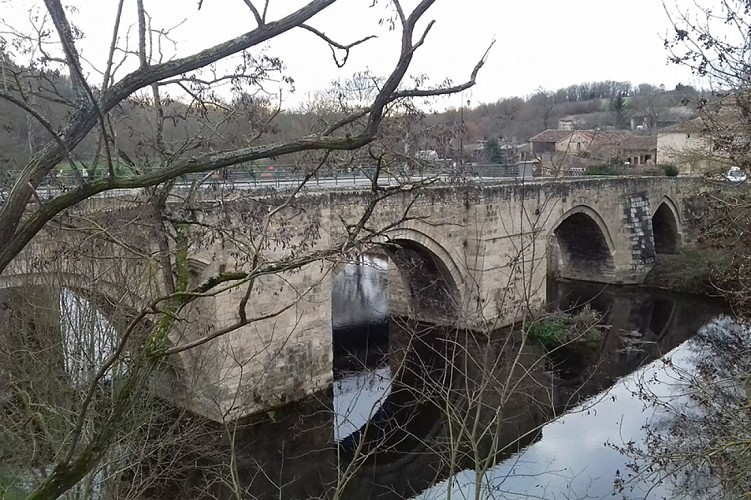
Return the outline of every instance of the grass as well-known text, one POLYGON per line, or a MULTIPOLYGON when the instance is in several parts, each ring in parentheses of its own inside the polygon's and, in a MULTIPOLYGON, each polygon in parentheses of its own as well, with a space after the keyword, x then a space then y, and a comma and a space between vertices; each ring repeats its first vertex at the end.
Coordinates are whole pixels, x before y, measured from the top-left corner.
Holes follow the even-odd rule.
POLYGON ((592 309, 588 304, 574 314, 562 311, 556 311, 525 324, 524 329, 530 342, 537 342, 549 350, 571 342, 579 342, 596 343, 602 338, 603 328, 600 324, 602 318, 600 314, 592 309))

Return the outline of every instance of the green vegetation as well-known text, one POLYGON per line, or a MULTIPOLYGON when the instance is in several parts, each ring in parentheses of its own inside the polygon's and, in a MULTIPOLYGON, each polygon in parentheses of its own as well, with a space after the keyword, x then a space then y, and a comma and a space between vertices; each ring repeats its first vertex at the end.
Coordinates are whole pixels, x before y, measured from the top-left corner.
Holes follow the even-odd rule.
POLYGON ((487 140, 483 147, 483 156, 486 162, 496 164, 505 164, 508 160, 497 139, 492 137, 491 139, 487 140))
POLYGON ((602 165, 598 166, 595 166, 587 168, 584 175, 617 175, 617 173, 611 165, 602 165))
POLYGON ((547 349, 552 349, 573 342, 579 342, 596 343, 601 339, 604 328, 600 323, 602 318, 600 314, 589 306, 586 305, 574 314, 563 311, 556 311, 528 323, 523 326, 530 342, 536 342, 542 345, 547 349))
POLYGON ((677 255, 660 255, 655 266, 647 276, 645 284, 685 293, 702 294, 717 294, 716 286, 718 277, 726 273, 730 266, 732 260, 731 256, 717 248, 700 248, 693 247, 681 249, 677 255))
POLYGON ((669 177, 673 177, 677 176, 679 172, 676 166, 674 165, 666 165, 662 167, 664 172, 664 175, 669 177))

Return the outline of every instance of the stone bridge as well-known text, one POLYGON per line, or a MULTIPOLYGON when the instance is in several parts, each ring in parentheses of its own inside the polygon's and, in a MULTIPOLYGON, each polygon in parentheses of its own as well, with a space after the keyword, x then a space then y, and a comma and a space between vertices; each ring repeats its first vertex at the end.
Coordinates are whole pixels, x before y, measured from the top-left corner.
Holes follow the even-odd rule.
MULTIPOLYGON (((368 224, 378 235, 368 250, 389 256, 389 314, 483 331, 511 323, 526 310, 540 308, 545 300, 545 277, 550 272, 566 278, 612 283, 640 283, 653 265, 657 254, 675 252, 686 238, 685 223, 692 218, 689 198, 700 189, 700 181, 692 178, 624 177, 505 184, 431 187, 417 197, 407 191, 378 204, 368 224), (392 224, 408 211, 409 219, 399 225, 392 224)), ((260 277, 250 294, 247 285, 234 287, 195 302, 170 337, 174 346, 193 342, 199 345, 174 357, 174 373, 181 389, 169 388, 170 397, 212 419, 237 417, 281 405, 330 386, 332 379, 331 293, 333 277, 345 263, 321 260, 296 271, 260 277), (268 317, 206 342, 199 342, 206 335, 232 324, 246 295, 248 316, 268 317)), ((309 193, 296 201, 296 211, 310 218, 275 225, 298 245, 310 237, 313 249, 333 246, 344 239, 346 221, 354 221, 363 211, 370 194, 357 191, 309 193)), ((107 259, 78 259, 68 271, 71 289, 84 290, 87 283, 96 282, 113 310, 119 305, 135 311, 142 307, 142 300, 159 292, 157 267, 138 264, 123 267, 124 257, 111 256, 107 259)), ((254 213, 239 199, 216 205, 205 217, 232 220, 235 229, 194 242, 190 265, 190 283, 198 283, 226 271, 249 266, 238 255, 240 245, 256 230, 254 213)), ((146 229, 154 216, 137 206, 126 211, 113 210, 112 226, 136 228, 118 243, 132 251, 158 247, 146 229)), ((33 247, 0 280, 0 288, 21 287, 41 266, 32 264, 33 247)), ((78 246, 52 231, 35 243, 44 254, 56 253, 56 245, 78 246)), ((283 244, 263 250, 269 256, 284 254, 283 244)), ((93 204, 105 206, 112 201, 94 199, 93 204)), ((117 240, 116 231, 108 237, 117 240)))

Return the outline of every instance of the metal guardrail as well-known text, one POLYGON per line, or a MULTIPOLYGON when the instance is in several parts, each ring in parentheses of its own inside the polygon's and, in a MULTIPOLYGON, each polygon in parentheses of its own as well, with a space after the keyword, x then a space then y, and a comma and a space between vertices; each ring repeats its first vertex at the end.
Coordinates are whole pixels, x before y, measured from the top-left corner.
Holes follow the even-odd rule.
MULTIPOLYGON (((302 168, 289 165, 259 166, 222 169, 209 173, 191 173, 178 177, 176 185, 185 189, 199 182, 204 189, 216 189, 220 187, 240 189, 277 188, 298 188, 306 179, 306 171, 302 168)), ((396 172, 384 169, 379 174, 378 185, 394 185, 406 182, 415 182, 438 178, 447 183, 455 183, 472 180, 481 181, 503 178, 517 177, 519 168, 515 165, 465 165, 461 166, 415 171, 404 168, 396 172)), ((347 170, 325 169, 308 179, 306 186, 315 189, 326 189, 344 187, 362 187, 371 184, 376 172, 375 167, 354 167, 347 170)), ((37 189, 38 194, 50 197, 61 192, 81 185, 81 178, 72 174, 61 174, 43 183, 37 189)), ((7 191, 21 172, 14 171, 0 173, 0 191, 7 191)), ((114 196, 131 190, 109 190, 110 195, 114 196)), ((90 178, 85 176, 84 181, 90 178)))
MULTIPOLYGON (((421 181, 432 178, 455 179, 517 177, 518 169, 516 165, 479 165, 477 166, 449 167, 438 169, 429 169, 419 170, 401 169, 397 172, 390 170, 382 170, 379 174, 379 181, 385 184, 407 181, 421 181)), ((217 170, 206 178, 205 184, 239 184, 243 185, 285 187, 292 185, 300 185, 306 178, 306 170, 289 166, 255 167, 249 170, 217 170)), ((372 167, 356 167, 345 170, 324 170, 310 177, 308 185, 324 185, 337 187, 358 186, 372 182, 377 170, 372 167)), ((190 174, 180 178, 180 184, 189 185, 206 177, 206 174, 190 174)))

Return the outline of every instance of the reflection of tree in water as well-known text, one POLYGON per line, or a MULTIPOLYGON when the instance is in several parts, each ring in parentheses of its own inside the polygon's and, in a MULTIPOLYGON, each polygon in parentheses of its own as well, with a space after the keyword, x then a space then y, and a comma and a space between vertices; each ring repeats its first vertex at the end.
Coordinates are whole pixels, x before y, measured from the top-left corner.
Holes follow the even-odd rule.
MULTIPOLYGON (((669 358, 664 361, 664 375, 641 381, 638 387, 639 395, 647 406, 658 408, 655 417, 646 429, 645 447, 632 442, 628 443, 620 450, 633 459, 632 468, 635 479, 655 484, 663 482, 672 483, 675 494, 683 498, 707 498, 719 495, 723 498, 748 498, 751 487, 751 387, 751 334, 745 326, 728 316, 719 316, 705 325, 687 345, 689 358, 674 363, 669 358)), ((626 476, 618 476, 616 486, 627 489, 628 483, 626 476)))
POLYGON ((343 372, 362 369, 364 367, 374 368, 383 364, 383 358, 388 348, 388 330, 386 321, 388 312, 387 260, 377 255, 362 254, 356 262, 346 264, 333 280, 332 301, 332 327, 334 358, 334 371, 337 379, 343 372))
POLYGON ((385 259, 375 256, 366 254, 359 257, 357 262, 345 265, 341 272, 333 281, 332 300, 333 323, 335 328, 355 324, 370 322, 384 321, 387 313, 387 299, 386 277, 387 263, 385 259))

